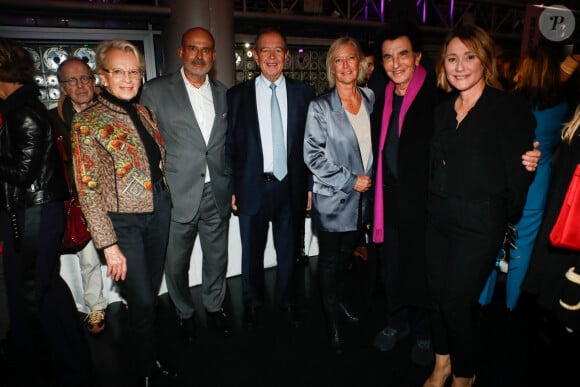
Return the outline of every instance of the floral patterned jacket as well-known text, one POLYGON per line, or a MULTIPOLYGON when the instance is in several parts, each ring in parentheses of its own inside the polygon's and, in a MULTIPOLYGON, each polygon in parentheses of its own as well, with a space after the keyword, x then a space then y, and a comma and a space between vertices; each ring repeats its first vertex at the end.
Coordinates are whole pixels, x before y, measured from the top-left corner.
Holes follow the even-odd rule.
MULTIPOLYGON (((75 181, 82 210, 87 220, 92 238, 96 248, 101 249, 111 246, 118 241, 108 213, 149 213, 153 211, 153 195, 149 163, 143 143, 127 111, 98 95, 96 102, 82 112, 76 114, 73 118, 71 136, 75 181)), ((165 172, 165 146, 158 129, 154 115, 143 106, 135 104, 140 118, 145 127, 157 142, 161 155, 161 170, 165 172)))

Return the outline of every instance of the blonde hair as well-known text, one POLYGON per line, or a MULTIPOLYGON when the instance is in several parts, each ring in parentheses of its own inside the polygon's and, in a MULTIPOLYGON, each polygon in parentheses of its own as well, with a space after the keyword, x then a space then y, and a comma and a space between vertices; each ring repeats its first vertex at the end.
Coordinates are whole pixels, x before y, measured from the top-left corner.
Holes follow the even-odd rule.
POLYGON ((330 88, 334 87, 336 83, 336 76, 332 71, 333 65, 334 55, 338 49, 344 46, 349 44, 353 46, 356 50, 359 61, 359 65, 357 77, 357 82, 360 83, 364 82, 367 69, 368 65, 366 62, 364 53, 361 47, 358 42, 354 38, 350 37, 342 37, 335 40, 331 45, 328 51, 326 58, 326 67, 327 77, 328 83, 330 88))
POLYGON ((486 84, 496 88, 501 87, 498 79, 498 75, 495 60, 495 45, 493 40, 485 30, 475 25, 467 25, 458 28, 450 32, 447 36, 443 44, 440 54, 439 59, 436 64, 437 80, 437 85, 447 92, 451 92, 453 88, 449 82, 445 70, 445 61, 447 48, 449 44, 454 38, 458 38, 466 47, 473 51, 482 64, 484 70, 483 75, 486 84))
POLYGON ((145 73, 145 69, 146 71, 144 56, 136 46, 129 42, 125 40, 109 40, 100 42, 97 48, 96 55, 96 64, 97 72, 103 72, 106 67, 106 62, 109 54, 111 50, 119 50, 123 52, 130 52, 134 54, 138 61, 138 66, 141 73, 145 73))
POLYGON ((562 130, 562 138, 563 142, 570 144, 578 131, 580 127, 580 103, 576 108, 575 113, 572 119, 565 124, 562 130))

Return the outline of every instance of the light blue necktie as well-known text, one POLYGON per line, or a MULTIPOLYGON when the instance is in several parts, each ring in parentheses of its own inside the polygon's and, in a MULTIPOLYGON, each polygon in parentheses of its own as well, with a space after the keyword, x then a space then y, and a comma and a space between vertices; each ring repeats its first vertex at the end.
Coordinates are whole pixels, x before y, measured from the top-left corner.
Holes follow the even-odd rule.
POLYGON ((276 94, 276 85, 272 82, 269 87, 272 89, 271 104, 271 115, 272 135, 273 157, 273 175, 280 181, 287 175, 287 163, 282 118, 281 112, 276 94))

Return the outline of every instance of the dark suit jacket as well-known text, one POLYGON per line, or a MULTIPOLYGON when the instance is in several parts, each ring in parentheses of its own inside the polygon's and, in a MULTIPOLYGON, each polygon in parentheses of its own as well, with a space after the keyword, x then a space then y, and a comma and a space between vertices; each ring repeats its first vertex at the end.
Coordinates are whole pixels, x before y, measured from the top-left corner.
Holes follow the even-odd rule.
POLYGON ((191 221, 198 211, 203 192, 207 164, 212 184, 212 188, 219 213, 223 217, 230 215, 231 205, 232 184, 230 173, 226 171, 225 142, 227 123, 226 87, 218 81, 210 79, 215 113, 215 117, 209 141, 207 146, 193 111, 180 70, 172 74, 156 78, 145 84, 142 91, 140 103, 155 111, 159 128, 166 145, 166 174, 173 202, 172 220, 183 223, 191 221))
MULTIPOLYGON (((437 100, 437 93, 434 80, 428 75, 417 95, 410 106, 403 122, 399 142, 397 165, 398 169, 398 185, 393 189, 387 189, 383 191, 385 224, 395 227, 399 234, 399 258, 398 273, 395 277, 397 294, 392 294, 393 305, 387 305, 392 310, 404 305, 428 307, 429 297, 427 290, 425 267, 425 258, 426 218, 430 145, 434 128, 434 111, 437 100)), ((375 160, 378 159, 378 150, 379 134, 381 129, 385 98, 385 86, 377 94, 377 100, 371 119, 373 133, 376 134, 374 144, 375 160)))
MULTIPOLYGON (((263 183, 263 157, 256 101, 255 84, 255 79, 235 86, 228 90, 227 97, 229 110, 228 119, 228 131, 226 145, 226 152, 229 165, 233 171, 234 181, 234 191, 239 212, 246 215, 256 214, 259 209, 262 198, 260 188, 263 183)), ((287 102, 288 106, 287 137, 287 147, 288 175, 292 210, 296 212, 305 211, 307 195, 308 172, 303 160, 303 145, 305 124, 309 102, 315 97, 315 90, 309 85, 286 77, 287 102)))

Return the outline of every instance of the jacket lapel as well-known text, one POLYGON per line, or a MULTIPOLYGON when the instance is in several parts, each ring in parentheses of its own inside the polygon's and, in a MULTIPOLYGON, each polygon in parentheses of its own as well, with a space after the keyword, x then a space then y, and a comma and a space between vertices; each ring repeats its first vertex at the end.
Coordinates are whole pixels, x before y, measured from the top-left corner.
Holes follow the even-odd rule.
POLYGON ((287 100, 287 157, 292 154, 292 150, 294 143, 294 138, 296 135, 297 119, 296 106, 294 102, 299 98, 300 98, 297 94, 292 80, 286 77, 285 80, 286 84, 287 100))
POLYGON ((257 106, 256 99, 256 88, 255 83, 257 78, 253 78, 255 79, 246 83, 245 92, 243 95, 244 102, 247 103, 247 109, 248 115, 246 116, 249 122, 246 123, 248 128, 250 128, 248 135, 251 135, 255 137, 257 144, 259 144, 259 151, 261 155, 263 147, 262 148, 259 122, 257 106))
POLYGON ((199 139, 205 144, 201 130, 198 122, 191 105, 188 93, 181 74, 181 71, 176 71, 173 75, 172 79, 173 87, 169 88, 170 92, 175 94, 175 99, 178 103, 179 108, 177 109, 180 114, 189 114, 192 124, 192 134, 199 136, 199 139))
POLYGON ((209 79, 210 89, 211 89, 214 108, 215 115, 211 131, 209 140, 207 145, 208 147, 214 141, 216 134, 216 124, 225 112, 223 111, 223 107, 221 103, 219 103, 224 97, 225 91, 218 88, 214 80, 209 79))

